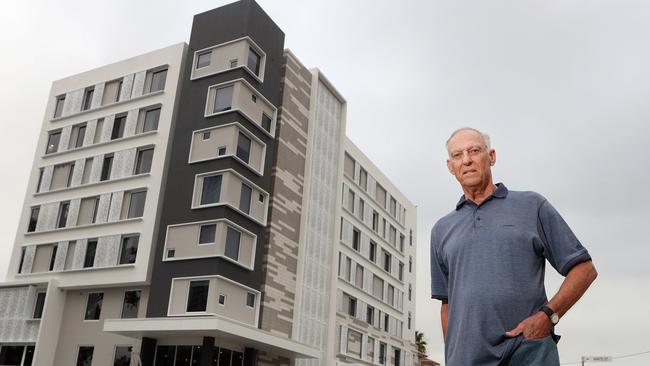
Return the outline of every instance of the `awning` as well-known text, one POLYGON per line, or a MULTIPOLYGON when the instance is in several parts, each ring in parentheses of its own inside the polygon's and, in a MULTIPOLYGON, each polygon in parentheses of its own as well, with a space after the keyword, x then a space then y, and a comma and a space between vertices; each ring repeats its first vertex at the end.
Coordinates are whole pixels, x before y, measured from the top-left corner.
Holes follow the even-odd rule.
POLYGON ((248 325, 217 316, 201 316, 199 317, 176 317, 154 318, 124 319, 108 319, 104 321, 104 331, 129 337, 136 338, 147 337, 157 339, 182 336, 207 336, 214 337, 218 340, 225 340, 240 343, 247 347, 251 347, 277 355, 293 359, 298 358, 304 358, 317 359, 321 357, 319 349, 304 344, 248 325))

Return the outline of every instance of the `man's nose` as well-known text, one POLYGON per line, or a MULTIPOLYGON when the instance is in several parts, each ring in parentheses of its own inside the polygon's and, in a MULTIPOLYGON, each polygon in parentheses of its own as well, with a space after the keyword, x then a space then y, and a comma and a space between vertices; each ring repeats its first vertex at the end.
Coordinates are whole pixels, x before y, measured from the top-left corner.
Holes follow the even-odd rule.
POLYGON ((464 165, 470 165, 473 161, 468 151, 464 151, 463 153, 463 157, 462 161, 464 165))

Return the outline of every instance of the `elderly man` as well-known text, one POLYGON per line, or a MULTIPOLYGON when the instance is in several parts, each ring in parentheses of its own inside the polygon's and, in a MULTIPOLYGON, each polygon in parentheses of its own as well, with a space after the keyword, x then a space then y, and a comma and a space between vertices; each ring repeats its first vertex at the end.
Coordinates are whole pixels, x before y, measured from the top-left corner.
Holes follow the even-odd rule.
POLYGON ((533 192, 509 191, 503 183, 493 184, 491 168, 496 162, 496 151, 492 149, 487 135, 473 128, 463 128, 454 132, 447 142, 448 154, 447 167, 460 183, 464 193, 454 210, 434 224, 431 235, 431 263, 432 297, 441 300, 441 318, 447 366, 471 366, 560 365, 556 343, 559 338, 553 331, 560 318, 577 302, 597 276, 589 254, 559 214, 543 196, 533 192), (559 291, 548 302, 544 286, 544 271, 546 259, 565 278, 559 291))

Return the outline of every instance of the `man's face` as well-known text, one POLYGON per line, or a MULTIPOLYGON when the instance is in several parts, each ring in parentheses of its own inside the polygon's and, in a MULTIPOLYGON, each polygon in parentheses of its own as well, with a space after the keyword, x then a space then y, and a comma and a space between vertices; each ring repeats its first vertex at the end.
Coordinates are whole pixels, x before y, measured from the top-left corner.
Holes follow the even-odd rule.
POLYGON ((494 149, 487 149, 483 137, 477 132, 470 130, 465 130, 457 133, 449 142, 448 150, 449 154, 447 165, 450 173, 454 175, 463 188, 484 187, 492 182, 491 167, 496 161, 496 153, 494 149))

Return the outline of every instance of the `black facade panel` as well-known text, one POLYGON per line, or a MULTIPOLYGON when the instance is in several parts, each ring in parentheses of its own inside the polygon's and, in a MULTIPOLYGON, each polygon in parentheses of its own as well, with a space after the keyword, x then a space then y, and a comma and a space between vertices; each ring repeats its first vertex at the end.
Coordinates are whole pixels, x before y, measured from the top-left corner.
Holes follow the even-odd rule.
POLYGON ((258 81, 242 68, 236 69, 190 81, 193 64, 190 60, 186 63, 182 78, 175 126, 172 132, 171 149, 161 213, 147 313, 148 317, 166 317, 172 278, 211 275, 221 275, 255 289, 260 289, 264 275, 261 270, 264 245, 267 241, 266 228, 230 207, 222 206, 191 210, 195 176, 202 173, 231 168, 267 192, 271 192, 271 167, 274 160, 275 141, 237 111, 233 111, 208 118, 204 117, 207 93, 209 86, 236 79, 244 78, 276 107, 281 99, 280 82, 283 56, 284 34, 254 1, 243 0, 195 16, 187 58, 192 61, 195 51, 243 37, 248 36, 266 53, 266 59, 263 82, 258 81), (220 258, 208 258, 162 262, 167 225, 195 222, 219 218, 225 218, 254 233, 257 237, 255 268, 253 272, 220 258), (229 157, 188 165, 191 138, 193 131, 237 121, 266 144, 266 153, 263 176, 257 175, 237 160, 229 157))

